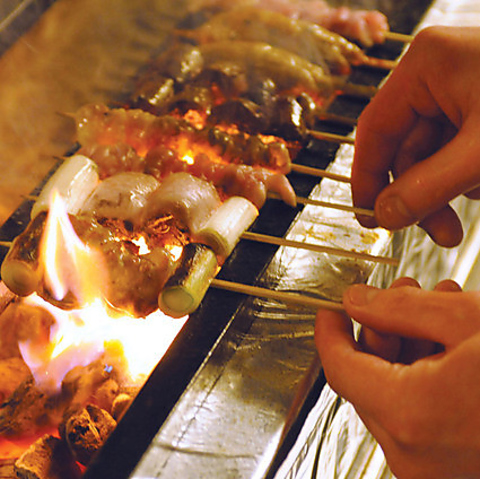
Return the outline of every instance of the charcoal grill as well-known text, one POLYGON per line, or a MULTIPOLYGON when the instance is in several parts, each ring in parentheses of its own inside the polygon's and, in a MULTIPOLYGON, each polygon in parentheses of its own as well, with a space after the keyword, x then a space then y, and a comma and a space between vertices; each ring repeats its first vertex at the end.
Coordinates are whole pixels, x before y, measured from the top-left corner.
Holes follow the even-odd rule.
MULTIPOLYGON (((190 318, 84 476, 88 478, 203 477, 273 477, 276 468, 293 442, 306 414, 325 384, 313 342, 314 311, 293 310, 259 299, 211 288, 199 309, 190 318)), ((128 15, 136 16, 132 22, 142 34, 135 47, 143 52, 124 62, 122 88, 118 79, 102 87, 96 85, 88 102, 103 97, 114 103, 128 89, 130 72, 139 68, 148 57, 146 50, 160 48, 170 29, 182 19, 187 2, 170 2, 152 9, 152 15, 164 16, 161 21, 150 18, 147 12, 153 1, 147 0, 129 7, 128 15), (156 24, 163 27, 156 41, 151 40, 156 24)), ((272 288, 285 287, 283 272, 279 268, 277 247, 242 240, 219 273, 220 278, 272 288)), ((430 1, 349 1, 352 6, 381 9, 388 17, 393 31, 410 33, 428 8, 430 1)), ((302 222, 301 209, 293 209, 276 200, 268 200, 253 228, 257 232, 283 237, 302 222)), ((332 143, 311 140, 301 153, 298 162, 320 168, 331 166, 339 147, 332 143)), ((0 240, 10 241, 21 232, 28 221, 32 200, 26 200, 21 204, 0 229, 0 240)), ((66 2, 37 2, 37 24, 19 40, 27 42, 40 23, 46 24, 66 2)), ((338 98, 331 107, 331 112, 358 117, 366 102, 351 98, 338 98)), ((318 183, 318 179, 293 173, 289 176, 298 196, 309 196, 318 183)), ((378 85, 386 73, 358 67, 351 77, 355 83, 378 85)), ((402 46, 393 42, 370 49, 371 56, 393 59, 400 54, 402 46)), ((5 44, 6 55, 14 52, 16 38, 9 33, 0 38, 5 44)), ((67 151, 69 145, 67 133, 53 141, 57 150, 67 151)), ((348 134, 350 128, 324 123, 322 129, 340 134, 348 134)), ((365 281, 370 269, 353 267, 355 280, 365 281)), ((121 0, 105 2, 104 14, 108 15, 108 8, 125 7, 121 0)), ((71 5, 88 9, 92 4, 78 0, 71 5)), ((63 18, 75 23, 76 13, 72 11, 63 18)), ((115 26, 105 20, 105 36, 115 26)), ((24 24, 15 23, 15 29, 30 27, 30 21, 24 24)), ((100 45, 106 55, 113 45, 100 45)), ((312 267, 308 274, 319 275, 312 267)), ((296 289, 287 279, 288 289, 296 289)))

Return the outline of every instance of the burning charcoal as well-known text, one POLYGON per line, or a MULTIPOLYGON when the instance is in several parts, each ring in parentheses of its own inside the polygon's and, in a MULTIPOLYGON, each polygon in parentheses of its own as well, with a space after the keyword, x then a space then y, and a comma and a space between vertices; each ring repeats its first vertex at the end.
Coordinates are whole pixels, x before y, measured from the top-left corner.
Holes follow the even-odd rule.
POLYGON ((3 360, 0 360, 0 401, 3 402, 13 393, 22 382, 31 377, 31 373, 29 368, 21 358, 14 357, 3 360))
POLYGON ((15 463, 14 467, 17 479, 75 479, 81 477, 81 473, 65 443, 60 439, 50 435, 46 435, 38 440, 29 447, 15 463))
POLYGON ((71 415, 65 422, 63 429, 64 438, 77 460, 83 465, 87 465, 95 454, 102 446, 104 442, 116 426, 116 422, 108 412, 94 405, 87 405, 87 406, 71 415))
POLYGON ((19 385, 12 395, 0 407, 0 435, 9 436, 13 436, 28 432, 30 433, 37 429, 36 425, 41 422, 44 426, 48 422, 46 418, 47 414, 44 408, 47 401, 47 396, 36 387, 33 379, 29 379, 19 385))
POLYGON ((119 421, 120 419, 126 411, 133 401, 134 398, 129 394, 125 393, 119 393, 114 400, 112 406, 112 415, 115 420, 119 421))
POLYGON ((70 370, 65 376, 62 382, 62 391, 67 397, 71 398, 71 404, 83 407, 87 402, 92 400, 96 390, 102 387, 103 384, 117 377, 116 368, 107 368, 103 360, 99 360, 89 364, 88 366, 78 366, 70 370))
POLYGON ((111 413, 113 404, 115 400, 118 395, 119 387, 118 383, 112 379, 108 379, 94 392, 93 397, 96 404, 101 408, 111 413))

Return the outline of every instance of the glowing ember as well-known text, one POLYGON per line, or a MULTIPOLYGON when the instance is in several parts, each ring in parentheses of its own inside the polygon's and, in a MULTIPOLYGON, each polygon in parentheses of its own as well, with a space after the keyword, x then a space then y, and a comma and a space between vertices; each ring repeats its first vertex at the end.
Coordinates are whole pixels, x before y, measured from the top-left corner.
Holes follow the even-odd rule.
MULTIPOLYGON (((98 254, 85 246, 75 233, 59 196, 54 194, 42 243, 41 258, 45 265, 45 281, 55 299, 62 300, 68 292, 73 293, 81 306, 75 310, 62 310, 35 295, 30 296, 23 301, 48 310, 55 318, 57 323, 50 330, 49 345, 40 347, 28 341, 20 344, 22 355, 35 377, 38 386, 51 391, 58 389, 66 373, 76 366, 85 366, 100 358, 113 361, 112 367, 120 364, 124 373, 128 373, 132 383, 140 386, 161 358, 182 327, 188 317, 173 320, 158 310, 146 318, 138 319, 125 315, 121 316, 104 302, 101 288, 102 268, 103 264, 98 254)), ((139 238, 137 244, 141 249, 147 246, 144 238, 139 238)))
POLYGON ((194 154, 190 151, 188 152, 182 156, 181 160, 189 165, 193 165, 195 162, 193 155, 194 154))
POLYGON ((181 255, 183 250, 183 246, 179 245, 166 245, 165 248, 171 255, 174 261, 178 261, 181 255))
POLYGON ((139 247, 139 251, 138 254, 140 255, 144 255, 150 253, 150 249, 147 244, 146 240, 144 236, 140 236, 140 237, 132 239, 132 241, 135 245, 139 247))

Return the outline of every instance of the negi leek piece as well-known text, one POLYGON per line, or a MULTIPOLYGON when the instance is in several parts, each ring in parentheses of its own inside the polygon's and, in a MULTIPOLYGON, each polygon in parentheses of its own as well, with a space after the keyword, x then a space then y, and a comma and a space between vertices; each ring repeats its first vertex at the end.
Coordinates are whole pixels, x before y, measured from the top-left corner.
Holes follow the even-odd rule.
POLYGON ((36 291, 41 282, 43 275, 43 268, 40 263, 39 259, 40 249, 40 243, 42 236, 47 215, 45 211, 35 217, 21 234, 15 238, 1 266, 0 272, 2 280, 9 289, 14 293, 20 296, 27 296, 36 291))
POLYGON ((245 198, 237 196, 234 196, 227 199, 220 207, 216 209, 196 236, 196 241, 210 246, 219 257, 224 260, 229 256, 238 242, 242 234, 250 227, 257 217, 259 213, 254 204, 245 198))
POLYGON ((159 307, 161 311, 167 315, 175 318, 179 318, 189 314, 196 310, 200 304, 211 282, 217 273, 218 267, 216 255, 212 249, 205 245, 197 243, 189 243, 184 247, 179 265, 175 273, 167 282, 159 296, 159 307))
POLYGON ((96 163, 82 155, 73 155, 65 160, 61 165, 49 179, 43 188, 31 211, 31 219, 35 218, 41 211, 48 211, 52 194, 55 190, 59 193, 65 205, 67 212, 71 214, 77 214, 85 202, 88 197, 96 187, 99 181, 98 169, 96 163))

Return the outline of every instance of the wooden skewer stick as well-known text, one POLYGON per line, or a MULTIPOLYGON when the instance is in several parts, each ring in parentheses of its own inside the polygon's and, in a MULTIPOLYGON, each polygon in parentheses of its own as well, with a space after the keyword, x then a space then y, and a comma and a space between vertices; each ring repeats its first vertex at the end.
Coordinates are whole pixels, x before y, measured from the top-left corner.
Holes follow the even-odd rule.
POLYGON ((221 289, 253 296, 282 301, 284 303, 310 307, 315 310, 321 308, 337 311, 344 311, 342 303, 312 297, 296 293, 277 291, 265 288, 247 285, 239 283, 217 279, 213 279, 211 286, 221 289))
POLYGON ((316 118, 318 121, 329 122, 335 123, 347 126, 356 126, 358 119, 345 116, 323 111, 319 108, 316 112, 316 118))
POLYGON ((321 169, 302 165, 296 164, 291 164, 291 171, 312 176, 324 178, 328 178, 333 180, 345 183, 349 183, 352 181, 349 177, 334 173, 321 169))
POLYGON ((317 206, 335 209, 341 210, 364 216, 375 217, 375 212, 372 210, 346 205, 331 203, 319 200, 311 199, 309 198, 297 197, 297 202, 301 204, 317 206))
POLYGON ((355 145, 355 139, 351 137, 332 133, 319 131, 315 130, 307 130, 307 134, 317 139, 322 140, 339 143, 346 144, 355 145))
POLYGON ((242 236, 243 239, 281 246, 283 246, 304 249, 315 252, 326 253, 334 255, 369 261, 397 266, 399 263, 398 259, 389 257, 373 255, 368 253, 364 253, 332 247, 301 242, 251 232, 245 232, 242 236))
POLYGON ((5 241, 1 240, 0 242, 0 246, 6 247, 9 248, 12 244, 12 242, 10 241, 5 241))
POLYGON ((389 31, 387 32, 386 32, 384 36, 386 40, 398 41, 400 42, 407 43, 411 43, 414 37, 414 35, 403 34, 389 31))
POLYGON ((391 70, 395 69, 398 64, 398 60, 391 60, 365 56, 363 63, 358 66, 361 67, 366 67, 384 70, 391 70))
MULTIPOLYGON (((321 207, 336 209, 353 213, 359 215, 363 216, 374 217, 375 215, 373 210, 366 209, 353 206, 327 202, 320 200, 311 199, 297 196, 296 199, 299 204, 316 206, 321 207)), ((277 199, 281 199, 279 195, 272 192, 268 194, 268 198, 277 199)))

